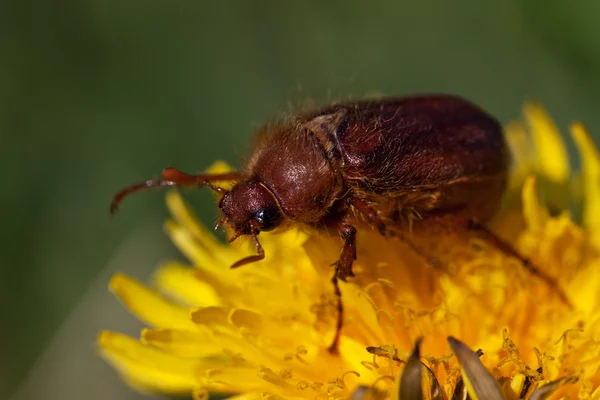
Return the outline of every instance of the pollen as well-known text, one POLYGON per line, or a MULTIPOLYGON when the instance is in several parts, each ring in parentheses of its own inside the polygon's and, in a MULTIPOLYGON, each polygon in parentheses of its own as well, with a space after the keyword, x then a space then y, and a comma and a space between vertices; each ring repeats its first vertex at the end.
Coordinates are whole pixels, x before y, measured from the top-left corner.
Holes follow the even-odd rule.
MULTIPOLYGON (((207 399, 213 392, 247 399, 284 398, 357 399, 368 398, 389 399, 450 398, 495 399, 565 398, 600 399, 600 195, 600 155, 584 125, 575 123, 569 128, 581 159, 581 171, 572 171, 562 136, 547 113, 537 104, 526 105, 523 120, 509 124, 505 132, 515 159, 509 187, 501 212, 489 226, 555 282, 555 287, 481 237, 435 230, 420 240, 441 255, 442 267, 434 267, 396 238, 386 238, 365 226, 358 230, 356 277, 340 285, 345 310, 339 352, 328 351, 336 330, 337 300, 330 282, 334 269, 329 265, 339 258, 339 239, 299 229, 260 234, 266 259, 234 270, 228 267, 254 249, 243 244, 225 244, 199 222, 177 192, 168 192, 166 201, 173 218, 165 223, 166 232, 189 262, 168 262, 158 268, 152 281, 146 284, 119 272, 111 280, 108 287, 130 311, 147 325, 137 339, 109 331, 99 333, 99 352, 135 390, 207 399), (576 222, 564 206, 568 202, 582 204, 582 220, 576 222)), ((228 168, 219 162, 212 169, 222 172, 228 168)))

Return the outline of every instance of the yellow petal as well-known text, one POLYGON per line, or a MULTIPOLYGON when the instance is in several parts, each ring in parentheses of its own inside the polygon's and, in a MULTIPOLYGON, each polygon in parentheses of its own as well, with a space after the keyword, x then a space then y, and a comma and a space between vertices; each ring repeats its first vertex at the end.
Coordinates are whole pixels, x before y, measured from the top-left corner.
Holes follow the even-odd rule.
MULTIPOLYGON (((230 172, 234 170, 229 164, 221 160, 217 160, 206 170, 206 173, 211 174, 220 174, 230 172)), ((220 186, 227 190, 231 189, 232 184, 229 182, 217 182, 220 186)))
POLYGON ((597 294, 600 287, 600 274, 596 271, 600 271, 600 260, 594 260, 588 267, 578 272, 578 273, 570 284, 568 289, 572 293, 570 298, 572 298, 578 309, 582 311, 590 317, 596 315, 596 317, 600 316, 599 314, 597 314, 600 309, 600 296, 597 294))
POLYGON ((187 331, 171 329, 143 329, 141 337, 142 343, 151 345, 173 355, 188 358, 193 358, 208 357, 222 352, 222 348, 216 345, 213 337, 213 333, 208 329, 199 329, 196 331, 187 331))
POLYGON ((189 230, 173 221, 167 221, 164 228, 171 240, 187 258, 191 260, 196 267, 201 267, 203 271, 210 273, 212 275, 219 275, 240 257, 232 248, 225 248, 213 247, 211 243, 198 240, 194 236, 189 230))
POLYGON ((212 326, 216 325, 227 326, 229 325, 228 317, 231 310, 229 307, 202 307, 192 311, 191 316, 192 321, 197 324, 201 325, 212 326))
POLYGON ((106 359, 136 387, 142 387, 150 390, 176 394, 190 393, 193 387, 198 384, 197 373, 199 367, 197 361, 184 359, 168 355, 156 349, 143 345, 138 341, 125 335, 113 332, 105 331, 99 335, 98 340, 102 356, 106 359))
POLYGON ((117 273, 112 278, 109 284, 110 288, 129 309, 133 313, 142 320, 150 325, 160 327, 169 327, 179 329, 195 329, 196 327, 191 320, 187 309, 170 302, 146 286, 126 275, 121 273, 117 273))
POLYGON ((523 213, 528 229, 534 232, 539 232, 543 229, 549 218, 548 212, 545 206, 541 203, 536 190, 536 185, 535 178, 531 176, 527 178, 524 184, 522 193, 523 213))
POLYGON ((191 307, 207 306, 216 306, 221 305, 221 300, 219 295, 213 286, 197 278, 195 269, 188 267, 176 262, 170 262, 159 268, 154 277, 155 284, 160 291, 177 300, 191 307))
MULTIPOLYGON (((275 395, 269 396, 264 393, 246 393, 234 396, 228 398, 228 400, 276 400, 278 396, 273 396, 275 395), (265 399, 266 396, 269 399, 265 399)), ((292 397, 286 396, 286 399, 295 399, 292 397)), ((298 397, 298 399, 302 398, 304 397, 298 397)))
POLYGON ((533 103, 527 103, 524 107, 524 115, 531 132, 535 150, 537 167, 540 173, 548 179, 556 183, 560 183, 564 182, 568 179, 570 172, 570 168, 568 154, 562 136, 553 121, 543 108, 539 104, 533 103))
POLYGON ((525 375, 521 373, 517 373, 513 377, 510 382, 509 388, 511 397, 509 398, 518 399, 523 389, 524 384, 526 379, 525 375))
POLYGON ((263 319, 260 314, 248 310, 240 309, 232 309, 228 316, 229 322, 234 326, 238 328, 247 330, 253 332, 254 334, 258 334, 262 331, 264 323, 263 319))
POLYGON ((522 123, 514 121, 508 124, 505 129, 505 135, 510 149, 511 161, 510 188, 514 188, 521 187, 523 180, 533 172, 533 163, 531 157, 531 152, 528 133, 522 123))
POLYGON ((198 223, 198 220, 192 211, 187 205, 178 191, 172 191, 167 193, 166 198, 167 207, 179 225, 183 227, 187 230, 206 248, 218 257, 219 254, 224 252, 226 246, 219 242, 215 235, 202 224, 198 223))
POLYGON ((573 123, 570 130, 582 160, 583 200, 584 205, 583 216, 583 224, 589 231, 596 246, 600 248, 600 156, 597 148, 591 136, 582 124, 578 123, 573 123))
POLYGON ((239 390, 245 392, 251 392, 260 390, 267 385, 271 388, 271 391, 278 392, 277 387, 289 390, 294 390, 296 386, 295 382, 291 382, 277 374, 269 368, 263 366, 258 368, 251 366, 237 365, 239 366, 220 368, 207 371, 206 376, 206 381, 212 385, 224 385, 224 387, 234 387, 239 390))

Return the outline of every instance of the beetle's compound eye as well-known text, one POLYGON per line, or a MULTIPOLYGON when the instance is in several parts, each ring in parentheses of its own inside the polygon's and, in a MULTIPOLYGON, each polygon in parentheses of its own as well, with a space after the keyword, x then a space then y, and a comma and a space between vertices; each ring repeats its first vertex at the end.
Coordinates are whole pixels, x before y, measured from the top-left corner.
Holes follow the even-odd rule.
POLYGON ((265 207, 258 210, 255 214, 254 218, 260 225, 260 231, 270 231, 274 229, 282 223, 283 217, 281 213, 277 207, 265 207))

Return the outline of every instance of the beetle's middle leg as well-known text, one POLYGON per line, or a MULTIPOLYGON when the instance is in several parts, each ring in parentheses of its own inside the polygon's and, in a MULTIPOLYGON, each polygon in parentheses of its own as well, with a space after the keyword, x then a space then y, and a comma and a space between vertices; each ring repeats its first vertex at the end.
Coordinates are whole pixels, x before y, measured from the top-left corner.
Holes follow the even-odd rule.
POLYGON ((341 291, 339 286, 338 273, 337 268, 331 280, 334 288, 334 293, 336 297, 337 318, 334 338, 331 344, 328 349, 329 352, 333 354, 339 354, 339 345, 341 336, 341 332, 343 327, 344 313, 344 308, 341 291))
POLYGON ((387 228, 385 223, 380 217, 378 212, 374 209, 366 202, 358 198, 351 198, 350 203, 358 213, 360 213, 367 221, 371 225, 378 229, 381 234, 385 236, 387 232, 387 228))
POLYGON ((364 201, 357 198, 353 198, 350 203, 358 213, 364 216, 368 223, 378 229, 379 232, 384 236, 389 236, 398 238, 402 242, 406 244, 410 249, 427 262, 432 268, 440 268, 441 263, 438 259, 427 254, 422 248, 417 245, 404 234, 395 230, 389 229, 379 215, 379 213, 364 201))

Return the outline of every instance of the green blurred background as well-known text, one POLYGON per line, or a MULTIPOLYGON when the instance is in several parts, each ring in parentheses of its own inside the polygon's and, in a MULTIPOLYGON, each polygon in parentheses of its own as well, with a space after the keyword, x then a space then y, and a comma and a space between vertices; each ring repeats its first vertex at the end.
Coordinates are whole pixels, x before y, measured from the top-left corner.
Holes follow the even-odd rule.
MULTIPOLYGON (((177 255, 160 228, 167 215, 161 193, 147 193, 128 200, 115 218, 109 218, 108 205, 112 192, 126 184, 158 175, 163 167, 172 165, 188 171, 202 170, 217 158, 234 163, 245 154, 248 140, 262 121, 309 101, 323 102, 374 93, 394 95, 428 91, 457 93, 477 102, 505 121, 518 116, 524 98, 540 99, 564 129, 571 119, 583 120, 593 132, 600 132, 600 115, 596 112, 600 90, 600 2, 594 0, 568 2, 557 0, 505 1, 288 2, 262 1, 235 2, 107 0, 7 1, 0 3, 0 131, 4 180, 0 208, 3 215, 0 287, 0 398, 31 399, 130 399, 142 397, 128 390, 95 354, 95 334, 103 327, 135 334, 139 326, 106 290, 107 278, 118 269, 145 280, 160 261, 177 255)), ((186 192, 206 222, 212 222, 216 215, 208 192, 186 192)))

